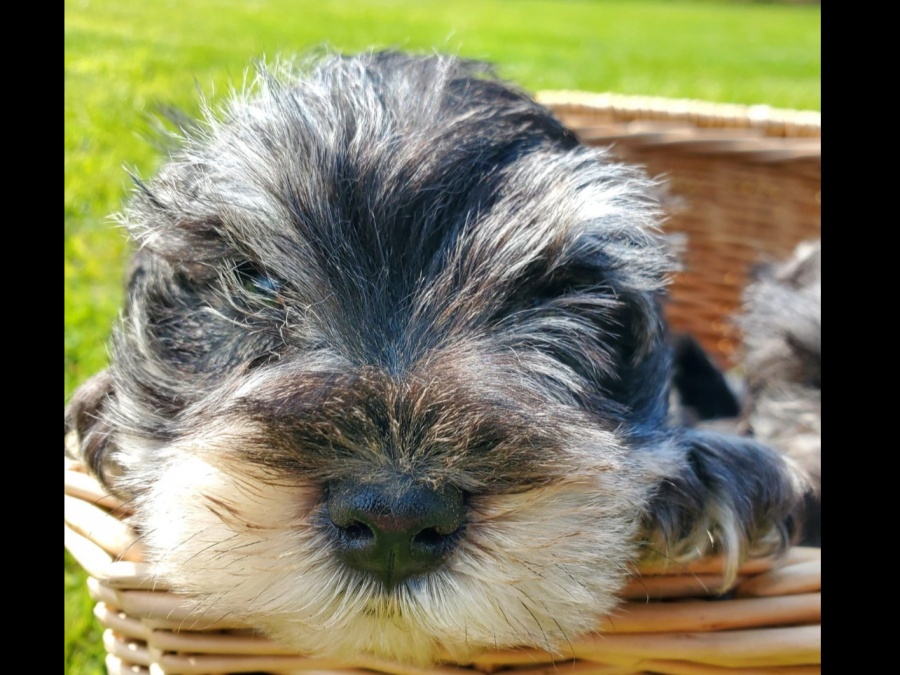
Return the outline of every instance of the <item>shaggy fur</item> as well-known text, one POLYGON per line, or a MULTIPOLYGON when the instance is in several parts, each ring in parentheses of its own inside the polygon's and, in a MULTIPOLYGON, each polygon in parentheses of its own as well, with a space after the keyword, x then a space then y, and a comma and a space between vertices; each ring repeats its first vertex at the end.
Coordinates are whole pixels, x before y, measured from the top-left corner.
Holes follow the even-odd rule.
POLYGON ((651 555, 682 559, 722 550, 734 567, 749 554, 782 550, 793 537, 803 480, 781 456, 755 441, 682 429, 669 420, 671 361, 659 305, 675 262, 658 230, 661 216, 653 180, 599 150, 583 146, 542 107, 477 64, 440 56, 418 57, 385 52, 352 57, 328 56, 298 67, 263 70, 253 86, 185 133, 182 146, 153 180, 140 182, 123 220, 138 246, 129 275, 127 304, 114 336, 110 369, 79 389, 67 411, 67 429, 77 434, 83 459, 113 492, 135 501, 135 520, 159 577, 198 598, 197 616, 238 616, 301 651, 345 656, 361 651, 423 663, 447 653, 461 660, 485 648, 531 646, 554 650, 594 626, 596 615, 611 610, 634 562, 651 555), (449 487, 463 495, 464 516, 441 567, 391 587, 340 562, 327 510, 328 489, 347 479, 449 487))
POLYGON ((745 353, 743 360, 747 378, 748 394, 742 417, 747 430, 760 440, 782 451, 806 470, 815 491, 807 496, 807 515, 802 542, 811 546, 821 544, 821 256, 821 240, 801 243, 789 259, 777 264, 764 266, 757 271, 757 279, 745 290, 745 312, 737 321, 744 334, 745 353))

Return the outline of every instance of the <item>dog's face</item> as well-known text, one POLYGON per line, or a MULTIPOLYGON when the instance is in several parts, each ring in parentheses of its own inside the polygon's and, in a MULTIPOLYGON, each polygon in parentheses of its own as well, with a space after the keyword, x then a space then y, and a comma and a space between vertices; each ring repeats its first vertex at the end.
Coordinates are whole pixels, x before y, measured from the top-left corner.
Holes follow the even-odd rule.
POLYGON ((110 368, 80 389, 67 412, 67 426, 77 433, 83 458, 113 491, 134 498, 137 524, 158 573, 177 588, 198 595, 197 616, 239 616, 299 650, 342 655, 365 651, 423 663, 446 653, 461 659, 481 649, 524 645, 552 649, 594 626, 597 615, 611 609, 633 562, 650 554, 681 558, 720 548, 736 563, 751 550, 782 548, 792 535, 800 480, 776 454, 753 442, 671 427, 667 409, 670 363, 659 306, 673 262, 657 229, 660 216, 652 182, 639 171, 577 142, 545 109, 475 66, 452 59, 380 53, 350 58, 328 57, 300 76, 262 75, 254 92, 187 133, 185 145, 152 181, 139 184, 124 220, 139 246, 130 274, 127 305, 115 335, 110 368))

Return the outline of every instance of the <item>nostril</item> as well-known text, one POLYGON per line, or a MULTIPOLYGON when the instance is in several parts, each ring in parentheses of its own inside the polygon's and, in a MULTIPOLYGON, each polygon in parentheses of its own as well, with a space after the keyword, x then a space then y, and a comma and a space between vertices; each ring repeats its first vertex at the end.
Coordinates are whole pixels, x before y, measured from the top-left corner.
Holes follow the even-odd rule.
POLYGON ((358 521, 354 521, 348 525, 339 528, 343 537, 349 541, 358 544, 363 544, 370 541, 374 541, 375 537, 374 533, 370 527, 363 523, 358 521))
POLYGON ((432 527, 424 529, 415 535, 412 540, 413 544, 427 548, 433 549, 438 548, 446 543, 448 538, 452 533, 447 535, 441 534, 436 528, 432 527))

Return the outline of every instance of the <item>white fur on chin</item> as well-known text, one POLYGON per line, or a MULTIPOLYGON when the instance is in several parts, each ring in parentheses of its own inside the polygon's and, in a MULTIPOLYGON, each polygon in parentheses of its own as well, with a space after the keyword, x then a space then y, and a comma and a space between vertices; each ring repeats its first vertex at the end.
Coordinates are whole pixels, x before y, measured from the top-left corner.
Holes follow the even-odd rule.
POLYGON ((537 647, 554 651, 595 626, 596 616, 613 608, 635 552, 634 480, 626 477, 627 470, 615 460, 615 439, 599 431, 593 442, 604 442, 605 471, 594 467, 564 483, 516 494, 485 496, 472 501, 472 517, 455 552, 442 568, 426 577, 410 579, 387 594, 377 580, 345 567, 332 555, 327 538, 315 527, 316 489, 276 479, 255 467, 235 467, 211 459, 214 446, 248 438, 243 432, 232 438, 220 431, 214 435, 178 441, 166 453, 170 458, 139 509, 147 546, 158 574, 177 589, 198 596, 195 615, 205 619, 240 618, 300 652, 339 657, 363 653, 424 664, 445 656, 461 661, 485 648, 537 647))

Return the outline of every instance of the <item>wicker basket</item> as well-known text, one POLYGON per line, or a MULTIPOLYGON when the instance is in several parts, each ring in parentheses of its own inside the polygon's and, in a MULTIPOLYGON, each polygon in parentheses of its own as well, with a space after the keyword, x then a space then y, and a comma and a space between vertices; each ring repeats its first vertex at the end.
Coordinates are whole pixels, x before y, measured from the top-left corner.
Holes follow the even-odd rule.
MULTIPOLYGON (((537 650, 489 652, 469 664, 445 664, 426 670, 368 657, 345 662, 305 657, 256 635, 243 625, 205 622, 192 616, 184 597, 154 585, 133 532, 121 519, 127 510, 77 466, 66 464, 65 546, 89 573, 89 591, 96 602, 95 615, 103 627, 109 674, 129 673, 192 674, 266 672, 274 675, 315 671, 347 675, 369 671, 398 675, 488 673, 503 669, 526 673, 709 675, 820 673, 821 669, 821 573, 819 549, 794 548, 784 560, 753 560, 741 568, 727 596, 721 596, 722 563, 712 558, 679 568, 643 568, 623 593, 624 603, 613 617, 598 618, 598 633, 573 643, 562 657, 537 650)), ((723 366, 730 366, 739 337, 728 319, 738 310, 750 269, 761 261, 787 255, 799 241, 821 236, 821 123, 819 114, 682 101, 563 92, 542 92, 538 97, 588 144, 609 145, 623 158, 646 165, 652 175, 665 175, 681 205, 667 222, 667 230, 688 235, 685 269, 674 280, 668 314, 675 329, 693 333, 723 366)))

